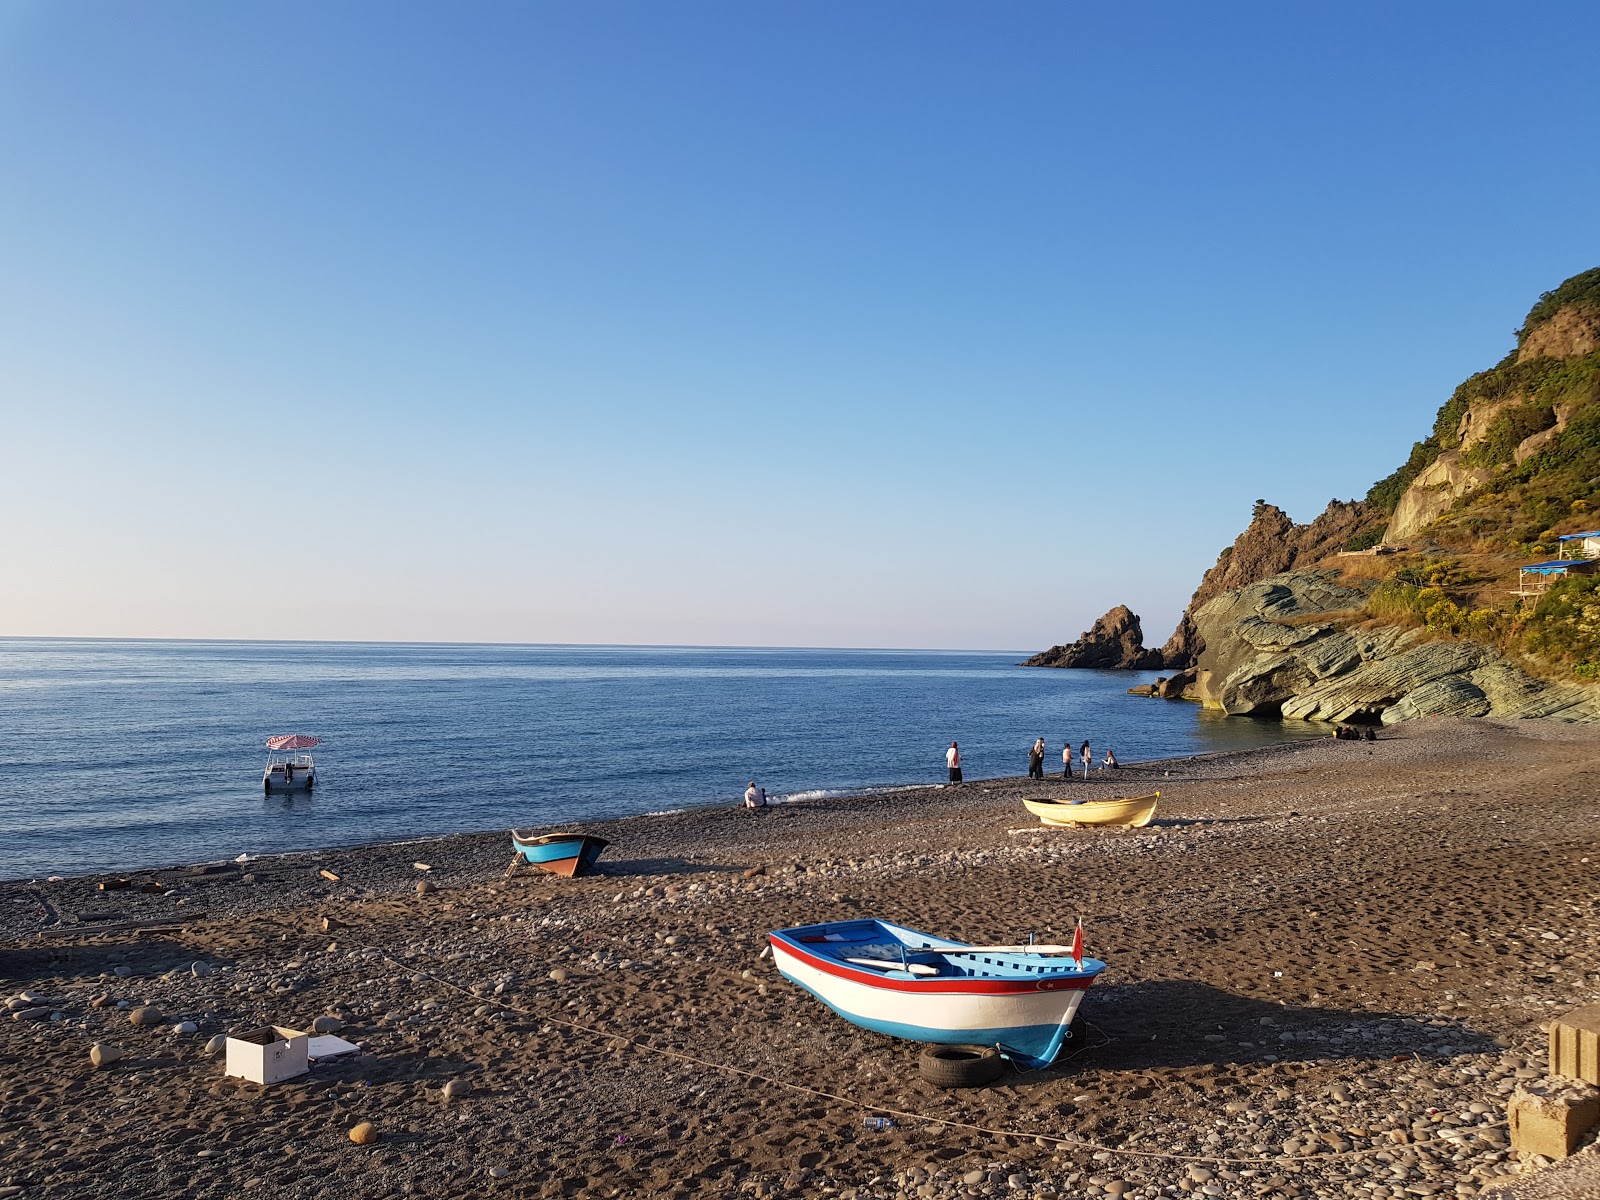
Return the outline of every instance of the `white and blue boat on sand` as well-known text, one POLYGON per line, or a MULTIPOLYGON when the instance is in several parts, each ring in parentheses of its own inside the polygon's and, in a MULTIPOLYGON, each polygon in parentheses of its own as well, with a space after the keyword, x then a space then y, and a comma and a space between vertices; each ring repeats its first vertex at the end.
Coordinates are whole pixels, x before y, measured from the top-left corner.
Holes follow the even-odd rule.
POLYGON ((511 836, 516 854, 507 870, 507 876, 518 867, 526 864, 563 877, 572 877, 588 871, 609 843, 603 838, 581 833, 560 833, 544 835, 519 834, 513 829, 511 836))
POLYGON ((859 919, 778 930, 768 934, 778 971, 852 1023, 891 1036, 928 1043, 992 1047, 1029 1070, 1047 1066, 1058 1054, 1087 989, 1107 964, 1082 956, 1081 927, 1072 947, 1039 945, 977 946, 944 939, 877 919, 859 919))

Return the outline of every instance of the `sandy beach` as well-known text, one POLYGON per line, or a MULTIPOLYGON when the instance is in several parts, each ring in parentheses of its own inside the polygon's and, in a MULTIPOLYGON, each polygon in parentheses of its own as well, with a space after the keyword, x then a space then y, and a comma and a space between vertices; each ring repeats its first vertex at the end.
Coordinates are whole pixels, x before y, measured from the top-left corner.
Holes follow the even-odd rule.
POLYGON ((0 885, 0 971, 8 998, 26 989, 49 1014, 0 1022, 0 1192, 22 1196, 637 1196, 1352 1196, 1469 1196, 1519 1169, 1506 1140, 1504 1102, 1518 1079, 1543 1074, 1542 1020, 1600 996, 1600 728, 1448 720, 1387 729, 1378 743, 1310 742, 1128 768, 1090 782, 1002 780, 797 804, 762 811, 708 810, 585 826, 612 840, 595 876, 568 881, 527 871, 502 879, 511 850, 503 832, 135 874, 132 888, 99 891, 104 876, 0 885), (856 1029, 781 978, 763 952, 769 929, 867 914, 969 941, 1065 940, 1081 915, 1090 952, 1110 965, 1082 1005, 1082 1030, 1049 1070, 1007 1074, 991 1088, 941 1092, 919 1078, 916 1046, 856 1029), (301 1027, 329 1014, 361 1051, 269 1088, 225 1077, 209 1038, 269 1023, 301 1027), (1043 830, 1021 809, 1021 796, 1130 794, 1161 788, 1159 818, 1145 830, 1043 830), (88 1056, 96 1041, 123 1049, 125 1060, 96 1071, 88 1056), (128 1014, 142 1004, 160 1009, 161 1023, 135 1026, 128 1014), (363 1120, 380 1135, 367 1146, 347 1136, 363 1120))

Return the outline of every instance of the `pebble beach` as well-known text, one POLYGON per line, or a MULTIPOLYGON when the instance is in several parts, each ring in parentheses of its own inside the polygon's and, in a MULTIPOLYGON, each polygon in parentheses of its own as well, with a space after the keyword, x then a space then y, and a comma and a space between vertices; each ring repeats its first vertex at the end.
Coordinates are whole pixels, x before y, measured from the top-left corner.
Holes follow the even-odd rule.
POLYGON ((504 831, 109 876, 0 884, 0 971, 11 1012, 0 1024, 0 1196, 628 1196, 1045 1197, 1400 1197, 1480 1195, 1526 1169, 1509 1149, 1504 1104, 1516 1086, 1544 1075, 1544 1021, 1600 996, 1600 728, 1440 719, 1385 730, 1377 742, 1312 741, 1135 766, 1084 781, 1002 779, 746 810, 710 809, 584 825, 611 842, 595 874, 567 881, 527 870, 504 876, 511 849, 504 831), (871 915, 970 942, 1065 941, 1081 916, 1089 953, 1110 965, 1085 999, 1072 1041, 1048 1070, 1007 1073, 989 1087, 941 1091, 918 1075, 916 1046, 854 1028, 778 975, 765 948, 769 929, 871 915), (360 1049, 269 1087, 225 1076, 217 1036, 270 1024, 309 1029, 316 1020, 360 1049), (1111 797, 1162 790, 1157 820, 1145 829, 1043 829, 1021 808, 1022 796, 1111 797))

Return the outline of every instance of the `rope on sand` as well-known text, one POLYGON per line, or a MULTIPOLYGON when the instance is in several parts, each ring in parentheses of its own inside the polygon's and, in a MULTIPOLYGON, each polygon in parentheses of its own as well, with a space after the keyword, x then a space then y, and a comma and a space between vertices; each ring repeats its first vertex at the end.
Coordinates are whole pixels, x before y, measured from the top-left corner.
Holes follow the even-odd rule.
MULTIPOLYGON (((1190 1155, 1116 1147, 1065 1135, 990 1127, 921 1112, 865 1103, 830 1091, 779 1079, 727 1063, 707 1060, 696 1055, 643 1041, 637 1038, 525 1008, 496 997, 484 997, 455 982, 384 954, 383 959, 402 971, 419 974, 439 985, 487 1004, 614 1043, 620 1042, 647 1052, 806 1095, 873 1112, 993 1136, 1048 1142, 1059 1146, 1119 1156, 1168 1161, 1260 1167, 1281 1164, 1310 1164, 1403 1149, 1400 1143, 1305 1155, 1238 1158, 1209 1155, 1190 1155)), ((1403 1144, 1406 1149, 1437 1143, 1455 1142, 1455 1138, 1437 1137, 1403 1144)), ((1473 1132, 1506 1126, 1505 1121, 1473 1127, 1473 1132)), ((1110 1044, 1110 1037, 1096 1045, 1110 1044)), ((1074 1051, 1072 1058, 1087 1046, 1074 1051)))

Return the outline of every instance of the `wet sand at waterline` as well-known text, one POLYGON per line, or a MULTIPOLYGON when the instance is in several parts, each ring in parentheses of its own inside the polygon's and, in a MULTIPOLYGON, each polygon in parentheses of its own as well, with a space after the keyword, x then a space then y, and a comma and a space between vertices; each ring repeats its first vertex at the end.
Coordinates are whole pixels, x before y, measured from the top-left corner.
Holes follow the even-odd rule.
POLYGON ((95 889, 102 877, 0 885, 0 969, 7 996, 27 988, 52 1015, 0 1022, 0 1184, 26 1196, 620 1196, 647 1195, 1028 1196, 1356 1196, 1469 1195, 1510 1171, 1503 1106, 1519 1075, 1542 1073, 1542 1020, 1600 995, 1598 729, 1534 722, 1429 721, 1386 731, 1377 743, 1308 742, 1131 768, 1085 782, 1003 780, 748 811, 710 810, 586 826, 612 840, 597 875, 568 881, 527 871, 502 880, 511 849, 503 833, 266 858, 208 873, 156 872, 164 892, 95 889), (770 928, 869 914, 971 942, 1064 941, 1081 914, 1089 952, 1110 965, 1082 1004, 1082 1028, 1051 1070, 1008 1074, 988 1088, 941 1092, 919 1078, 916 1046, 855 1029, 780 977, 762 951, 770 928), (227 1077, 203 1048, 213 1034, 275 1024, 303 1027, 330 1013, 363 1051, 267 1089, 227 1077), (1022 811, 1021 796, 1130 794, 1162 789, 1156 823, 1141 830, 1043 830, 1022 811), (88 1049, 97 1040, 125 1050, 125 1061, 94 1071, 88 1049), (166 1014, 162 1025, 133 1026, 128 1009, 148 1002, 166 1014), (356 1146, 347 1131, 370 1120, 380 1140, 356 1146), (447 1102, 441 1088, 455 1079, 472 1090, 447 1102))

